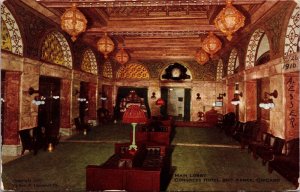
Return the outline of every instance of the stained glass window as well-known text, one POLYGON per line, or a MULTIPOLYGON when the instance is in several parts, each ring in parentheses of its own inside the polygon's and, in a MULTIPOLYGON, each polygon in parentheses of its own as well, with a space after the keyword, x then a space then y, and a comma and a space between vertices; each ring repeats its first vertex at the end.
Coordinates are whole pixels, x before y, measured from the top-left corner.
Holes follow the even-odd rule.
POLYGON ((87 72, 90 73, 97 75, 98 73, 97 64, 95 56, 91 49, 89 49, 85 51, 83 55, 82 63, 81 64, 81 68, 82 70, 87 72))
POLYGON ((21 34, 19 28, 15 19, 7 7, 3 4, 1 6, 1 23, 2 21, 1 30, 1 39, 2 37, 1 49, 4 49, 10 51, 15 54, 22 55, 23 55, 23 44, 21 34))
POLYGON ((108 78, 113 78, 112 67, 112 65, 110 61, 108 60, 106 60, 105 64, 104 62, 103 71, 103 77, 108 78))
POLYGON ((124 79, 149 79, 150 76, 148 71, 143 65, 134 63, 133 63, 122 66, 118 71, 117 74, 117 78, 124 79))
POLYGON ((258 48, 259 42, 262 37, 264 33, 264 31, 260 29, 257 29, 253 34, 248 45, 246 57, 246 69, 253 67, 256 59, 256 53, 258 48))
POLYGON ((65 67, 72 68, 72 58, 70 48, 66 40, 63 35, 58 32, 50 32, 46 37, 43 43, 42 48, 42 59, 49 62, 65 66, 65 67))
POLYGON ((221 81, 223 76, 223 63, 221 59, 220 59, 217 66, 216 81, 221 81))

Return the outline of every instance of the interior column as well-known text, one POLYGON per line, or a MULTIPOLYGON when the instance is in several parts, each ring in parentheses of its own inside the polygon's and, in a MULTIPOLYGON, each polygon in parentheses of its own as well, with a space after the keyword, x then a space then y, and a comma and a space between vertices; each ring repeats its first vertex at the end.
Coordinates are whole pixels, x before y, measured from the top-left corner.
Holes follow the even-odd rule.
POLYGON ((15 156, 19 154, 20 154, 19 135, 18 136, 19 126, 19 118, 20 108, 19 110, 20 102, 20 94, 21 76, 21 72, 13 72, 7 71, 5 75, 5 101, 4 106, 5 104, 4 115, 4 133, 2 133, 4 137, 2 151, 3 155, 8 155, 15 156))
POLYGON ((299 73, 289 73, 284 76, 285 104, 285 110, 286 108, 285 115, 285 136, 286 140, 290 140, 294 138, 298 138, 299 136, 299 73))
POLYGON ((257 119, 257 85, 256 81, 248 81, 246 82, 245 83, 245 97, 246 115, 246 121, 253 121, 257 119))
POLYGON ((60 100, 61 111, 60 116, 60 131, 62 134, 63 135, 68 136, 72 135, 71 115, 71 106, 72 100, 71 102, 72 97, 71 90, 72 83, 71 80, 67 79, 62 79, 61 81, 60 100))

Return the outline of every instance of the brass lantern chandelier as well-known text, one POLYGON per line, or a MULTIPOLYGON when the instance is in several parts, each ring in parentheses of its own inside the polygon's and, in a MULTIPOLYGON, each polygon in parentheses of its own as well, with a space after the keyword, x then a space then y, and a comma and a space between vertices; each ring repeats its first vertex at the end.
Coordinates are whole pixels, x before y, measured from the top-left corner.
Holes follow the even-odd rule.
POLYGON ((222 45, 222 44, 218 37, 216 36, 211 32, 210 31, 208 35, 203 41, 202 46, 203 50, 209 54, 210 54, 211 59, 215 53, 221 49, 222 45))
POLYGON ((71 38, 73 42, 76 40, 78 35, 86 30, 87 21, 85 17, 82 12, 81 12, 76 8, 76 4, 74 3, 73 3, 71 8, 67 9, 61 17, 61 28, 70 35, 72 36, 71 38))
POLYGON ((232 34, 238 30, 240 28, 244 26, 245 18, 245 16, 238 11, 232 4, 232 0, 227 0, 226 3, 226 7, 222 9, 222 10, 217 16, 214 21, 216 28, 217 28, 227 35, 227 39, 230 41, 232 38, 232 34))
POLYGON ((97 47, 98 51, 99 51, 103 54, 104 54, 105 59, 109 58, 108 57, 108 54, 112 52, 114 49, 114 44, 113 42, 107 34, 106 32, 105 35, 100 39, 99 39, 97 43, 97 47))
POLYGON ((125 49, 124 48, 123 46, 116 54, 115 59, 116 59, 118 63, 122 64, 122 65, 128 62, 129 58, 129 56, 125 49))
POLYGON ((209 56, 201 47, 200 50, 196 53, 195 58, 197 62, 201 65, 205 65, 204 64, 209 61, 209 56))

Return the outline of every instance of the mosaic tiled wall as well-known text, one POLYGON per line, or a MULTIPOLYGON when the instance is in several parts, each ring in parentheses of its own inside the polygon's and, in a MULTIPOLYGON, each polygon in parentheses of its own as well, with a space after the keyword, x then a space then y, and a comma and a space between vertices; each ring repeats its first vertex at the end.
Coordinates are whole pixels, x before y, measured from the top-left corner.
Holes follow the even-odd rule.
POLYGON ((84 52, 82 61, 81 68, 83 71, 97 75, 98 74, 97 63, 96 58, 92 50, 90 49, 89 49, 84 52))

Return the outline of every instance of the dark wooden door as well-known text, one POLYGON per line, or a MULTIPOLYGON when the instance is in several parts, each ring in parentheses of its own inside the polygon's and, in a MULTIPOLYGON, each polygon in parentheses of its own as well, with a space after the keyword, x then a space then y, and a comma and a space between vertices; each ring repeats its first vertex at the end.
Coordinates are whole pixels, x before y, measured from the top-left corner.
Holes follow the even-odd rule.
POLYGON ((80 93, 79 97, 82 99, 87 99, 85 100, 79 101, 79 113, 80 121, 83 123, 84 122, 88 123, 86 121, 87 116, 88 104, 88 83, 86 82, 81 82, 80 85, 80 93))
POLYGON ((51 137, 56 137, 59 135, 60 119, 60 98, 54 97, 56 96, 60 96, 60 79, 56 78, 48 77, 41 76, 39 80, 39 96, 42 96, 46 98, 45 103, 44 105, 39 105, 38 120, 38 126, 45 127, 46 135, 50 136, 51 137))
POLYGON ((184 121, 190 121, 190 110, 191 94, 191 89, 185 89, 184 92, 184 121))

